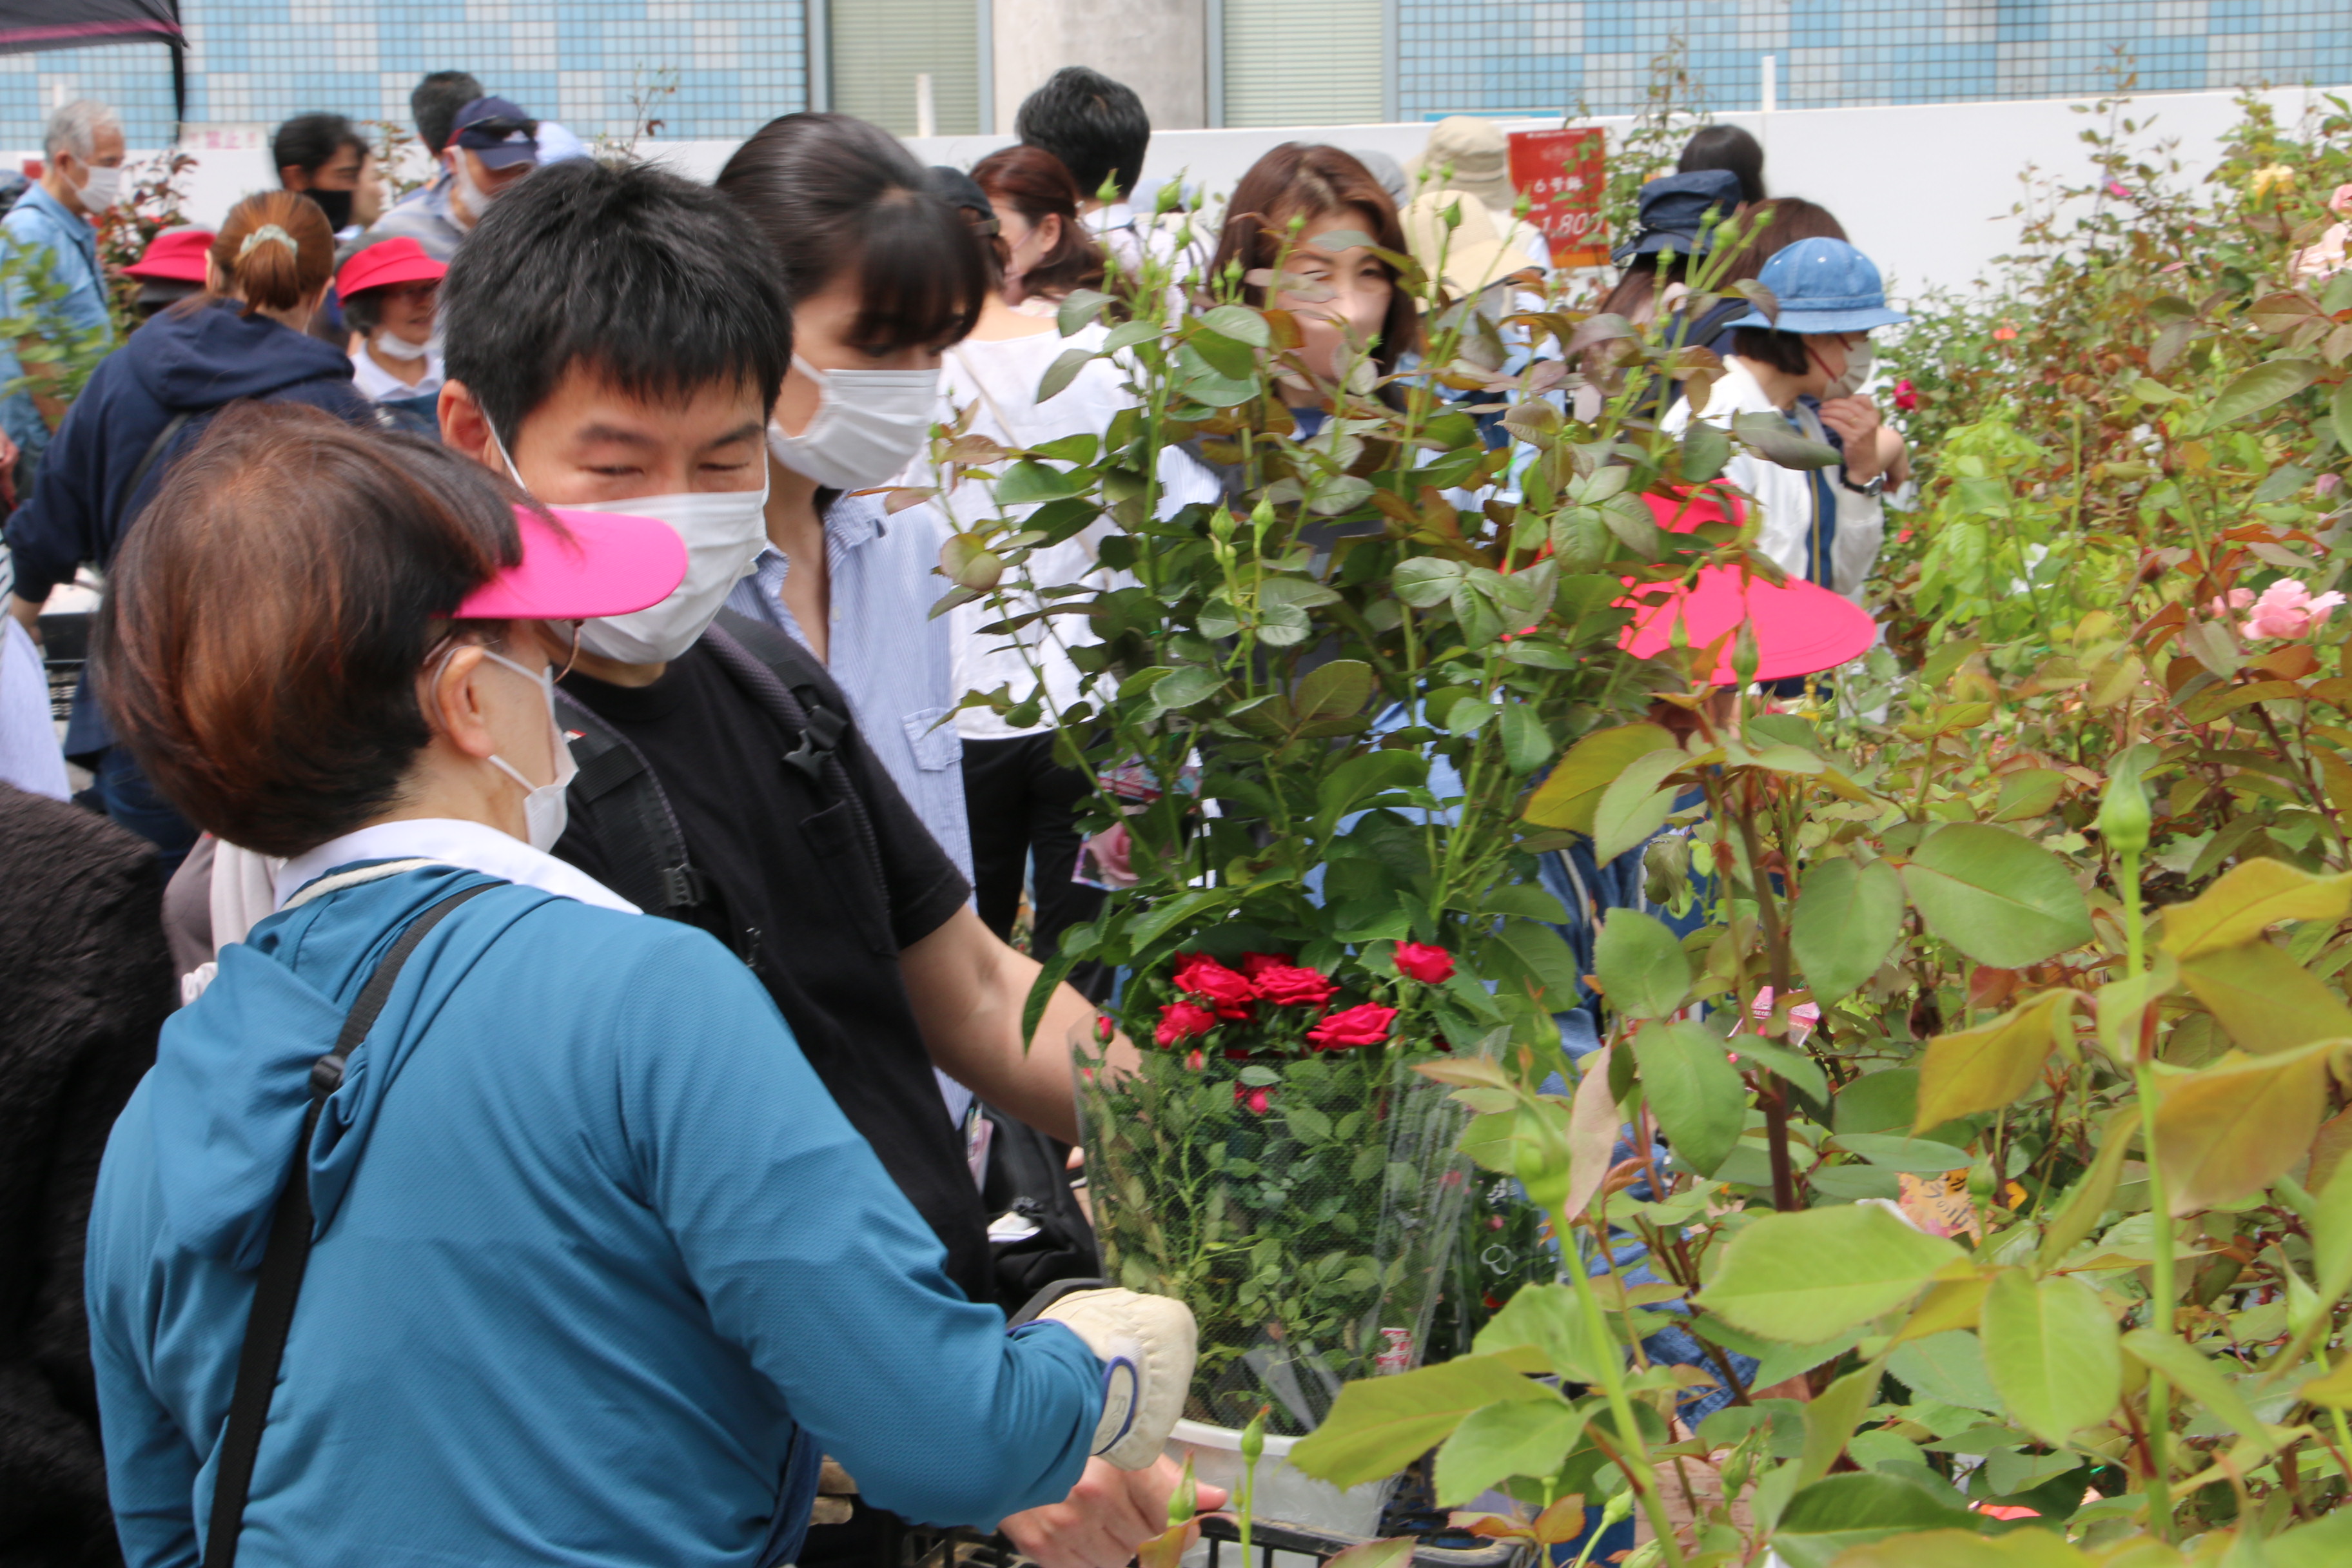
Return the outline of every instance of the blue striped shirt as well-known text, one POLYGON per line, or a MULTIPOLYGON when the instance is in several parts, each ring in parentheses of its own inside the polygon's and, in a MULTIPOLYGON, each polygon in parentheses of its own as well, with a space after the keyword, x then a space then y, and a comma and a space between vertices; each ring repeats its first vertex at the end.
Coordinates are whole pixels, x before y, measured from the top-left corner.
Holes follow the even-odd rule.
MULTIPOLYGON (((951 716, 956 701, 949 619, 930 617, 930 606, 952 586, 935 572, 942 535, 932 509, 919 505, 890 517, 878 496, 845 496, 824 515, 831 622, 826 663, 868 745, 917 814, 969 881, 972 868, 958 736, 951 716)), ((782 593, 791 563, 771 545, 729 595, 728 607, 777 627, 810 646, 782 593)))

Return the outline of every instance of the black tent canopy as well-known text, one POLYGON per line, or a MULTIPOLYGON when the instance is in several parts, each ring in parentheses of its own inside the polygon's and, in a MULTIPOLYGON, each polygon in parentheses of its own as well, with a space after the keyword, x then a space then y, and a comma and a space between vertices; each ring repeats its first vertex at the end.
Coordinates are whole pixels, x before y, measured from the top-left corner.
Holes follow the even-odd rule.
POLYGON ((184 34, 178 17, 178 0, 0 0, 0 53, 23 53, 117 44, 163 42, 170 45, 176 120, 185 120, 184 34))

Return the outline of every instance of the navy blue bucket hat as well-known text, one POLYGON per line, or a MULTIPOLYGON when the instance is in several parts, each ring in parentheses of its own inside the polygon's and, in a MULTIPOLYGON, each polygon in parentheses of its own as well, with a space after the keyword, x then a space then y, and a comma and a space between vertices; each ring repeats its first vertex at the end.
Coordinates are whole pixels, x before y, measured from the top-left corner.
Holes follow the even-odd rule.
POLYGON ((1678 256, 1704 255, 1709 251, 1711 236, 1702 231, 1705 216, 1712 209, 1719 220, 1729 217, 1740 203, 1742 192, 1737 174, 1726 170, 1702 170, 1665 176, 1645 184, 1639 194, 1637 227, 1633 236, 1612 252, 1612 260, 1621 267, 1638 256, 1672 250, 1678 256))
POLYGON ((1911 318, 1886 306, 1881 274, 1869 258, 1847 242, 1831 238, 1811 238, 1794 243, 1775 253, 1763 267, 1757 281, 1774 294, 1780 309, 1777 321, 1755 310, 1727 324, 1727 330, 1755 327, 1793 333, 1842 333, 1906 323, 1911 318))

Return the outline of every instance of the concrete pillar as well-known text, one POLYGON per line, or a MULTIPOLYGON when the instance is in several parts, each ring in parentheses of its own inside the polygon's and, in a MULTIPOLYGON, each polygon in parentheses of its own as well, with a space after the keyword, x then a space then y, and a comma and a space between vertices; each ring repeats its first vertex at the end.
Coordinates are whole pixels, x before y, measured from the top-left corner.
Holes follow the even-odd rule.
POLYGON ((1085 65, 1131 87, 1142 100, 1155 131, 1200 128, 1206 124, 1207 0, 992 0, 995 132, 1010 135, 1018 106, 1028 94, 1063 66, 1085 65))

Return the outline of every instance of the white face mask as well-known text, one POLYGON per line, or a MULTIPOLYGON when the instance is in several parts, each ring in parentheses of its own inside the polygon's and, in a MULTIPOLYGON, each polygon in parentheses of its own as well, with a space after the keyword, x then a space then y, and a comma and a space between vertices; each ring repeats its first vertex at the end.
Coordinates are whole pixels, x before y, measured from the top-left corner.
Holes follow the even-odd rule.
POLYGON ((793 436, 772 421, 767 433, 770 449, 784 466, 828 489, 853 490, 879 486, 895 477, 921 451, 940 414, 939 370, 819 370, 795 353, 793 364, 819 386, 820 405, 803 434, 793 436))
POLYGON ((460 154, 452 158, 454 191, 461 198, 462 211, 453 205, 450 216, 461 228, 469 230, 486 214, 488 207, 503 192, 486 192, 474 181, 466 159, 460 154))
POLYGON ((102 212, 115 205, 121 197, 123 170, 120 167, 90 166, 87 170, 87 178, 79 190, 78 196, 84 207, 93 213, 102 212))
POLYGON ((550 784, 535 784, 510 763, 493 752, 487 760, 525 789, 524 809, 528 841, 531 847, 543 853, 551 851, 564 833, 568 820, 567 790, 578 770, 555 714, 552 668, 544 668, 535 672, 485 647, 482 657, 524 677, 542 688, 547 708, 556 774, 550 784))
POLYGON ((395 334, 387 328, 377 333, 373 341, 375 350, 387 357, 402 361, 415 361, 425 358, 429 352, 429 345, 411 342, 395 334))
POLYGON ((1824 401, 1853 395, 1858 393, 1869 379, 1875 353, 1869 339, 1865 338, 1858 344, 1846 344, 1846 366, 1843 372, 1826 384, 1820 395, 1824 401))
MULTIPOLYGON (((678 534, 688 552, 686 577, 667 597, 650 607, 621 616, 587 620, 583 624, 580 646, 601 657, 635 665, 665 664, 681 656, 711 626, 733 584, 750 574, 767 539, 764 511, 769 491, 767 465, 762 461, 761 489, 638 497, 605 503, 559 503, 570 509, 648 517, 664 522, 678 534)), ((493 439, 517 484, 529 489, 494 431, 493 439)))

